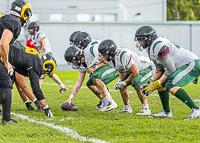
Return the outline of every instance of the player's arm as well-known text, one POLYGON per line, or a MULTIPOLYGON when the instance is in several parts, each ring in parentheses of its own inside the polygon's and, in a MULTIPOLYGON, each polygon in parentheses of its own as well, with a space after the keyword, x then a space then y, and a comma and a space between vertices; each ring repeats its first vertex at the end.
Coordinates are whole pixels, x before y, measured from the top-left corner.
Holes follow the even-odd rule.
POLYGON ((46 50, 45 45, 45 37, 43 38, 38 42, 41 44, 41 52, 44 53, 45 53, 46 50))
POLYGON ((8 60, 9 44, 13 37, 13 33, 9 30, 8 29, 4 29, 2 36, 0 40, 0 54, 2 59, 2 63, 3 62, 5 67, 7 68, 8 72, 8 74, 13 74, 13 69, 11 65, 8 61, 8 60))
POLYGON ((84 72, 80 72, 78 79, 75 85, 74 86, 70 96, 66 101, 61 104, 67 103, 65 102, 71 103, 71 101, 78 92, 80 89, 84 80, 86 73, 84 72))
POLYGON ((16 78, 15 83, 18 90, 18 91, 22 97, 22 99, 26 98, 27 95, 31 100, 35 99, 35 97, 31 90, 28 86, 27 84, 24 76, 16 72, 15 71, 15 76, 16 78), (20 93, 23 92, 24 92, 26 96, 24 98, 23 96, 25 95, 20 93))
POLYGON ((160 61, 165 68, 166 69, 164 73, 160 78, 159 80, 160 84, 161 84, 167 81, 169 76, 170 75, 177 70, 176 69, 176 68, 172 58, 169 52, 169 47, 168 47, 165 45, 163 45, 163 46, 160 50, 158 54, 159 61, 160 61))
POLYGON ((125 81, 127 84, 131 82, 132 79, 138 76, 139 76, 139 71, 136 64, 135 63, 133 64, 132 65, 129 69, 129 70, 131 73, 127 79, 125 81))
MULTIPOLYGON (((39 80, 40 76, 37 74, 33 68, 32 68, 27 71, 27 72, 30 82, 32 89, 34 94, 38 100, 39 101, 45 99, 42 91, 39 84, 39 80)), ((45 105, 42 105, 43 108, 45 105)))

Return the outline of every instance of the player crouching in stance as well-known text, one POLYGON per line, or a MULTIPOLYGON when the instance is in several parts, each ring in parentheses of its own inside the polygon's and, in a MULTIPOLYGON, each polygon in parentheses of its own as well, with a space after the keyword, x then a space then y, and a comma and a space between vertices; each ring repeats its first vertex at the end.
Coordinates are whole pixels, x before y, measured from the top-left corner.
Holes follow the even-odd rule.
MULTIPOLYGON (((99 111, 107 111, 114 110, 114 108, 117 108, 117 103, 113 104, 114 101, 109 93, 105 84, 107 84, 111 82, 113 80, 118 77, 118 72, 117 74, 116 70, 109 70, 113 68, 110 68, 103 63, 98 65, 99 66, 98 68, 99 70, 94 71, 92 75, 90 77, 86 84, 87 84, 88 88, 98 97, 100 98, 101 102, 101 106, 98 107, 99 111), (97 77, 97 78, 94 77, 98 76, 97 77)), ((67 102, 70 103, 74 96, 76 95, 80 88, 84 79, 86 74, 87 66, 85 62, 85 57, 82 53, 82 50, 78 48, 75 46, 70 46, 65 52, 65 60, 74 65, 71 67, 75 68, 80 71, 80 73, 77 81, 74 87, 70 96, 63 104, 67 102)))
POLYGON ((156 114, 152 115, 152 117, 173 117, 172 113, 169 106, 169 92, 175 96, 188 106, 191 110, 191 115, 187 120, 198 118, 200 117, 200 107, 197 106, 185 90, 180 88, 188 84, 192 81, 196 79, 200 76, 200 62, 199 58, 193 53, 179 46, 173 42, 164 37, 157 37, 156 31, 150 26, 142 26, 136 31, 135 36, 135 41, 138 41, 136 47, 141 50, 146 49, 150 59, 155 62, 156 67, 156 71, 153 76, 153 80, 148 83, 144 88, 143 92, 147 94, 147 95, 157 89, 158 91, 163 108, 162 110, 156 114))
POLYGON ((57 68, 51 65, 55 65, 55 62, 53 60, 49 60, 48 64, 43 63, 42 57, 38 52, 31 48, 27 47, 25 47, 18 42, 15 42, 14 44, 10 46, 9 51, 9 61, 14 68, 15 72, 16 80, 17 81, 19 86, 26 95, 32 94, 32 93, 29 88, 27 88, 25 80, 20 80, 20 78, 25 78, 21 75, 29 77, 30 83, 34 94, 41 105, 46 115, 46 116, 53 117, 54 117, 49 108, 45 99, 42 91, 39 85, 39 79, 40 77, 43 73, 43 66, 46 65, 44 68, 44 72, 45 71, 51 72, 56 70, 54 69, 57 68))
POLYGON ((124 108, 119 112, 123 112, 132 113, 132 109, 130 105, 130 101, 129 99, 130 95, 127 86, 132 85, 135 89, 140 100, 142 104, 143 108, 140 113, 135 114, 138 115, 150 115, 151 113, 151 109, 150 111, 146 96, 142 93, 141 87, 142 83, 146 83, 147 81, 153 74, 152 70, 156 69, 153 67, 155 67, 152 61, 151 61, 147 58, 143 56, 140 56, 134 52, 128 49, 124 48, 117 48, 117 47, 113 41, 108 39, 101 42, 98 48, 99 52, 109 63, 110 66, 114 68, 120 72, 119 76, 119 80, 115 83, 114 87, 116 90, 119 89, 124 103, 124 108))

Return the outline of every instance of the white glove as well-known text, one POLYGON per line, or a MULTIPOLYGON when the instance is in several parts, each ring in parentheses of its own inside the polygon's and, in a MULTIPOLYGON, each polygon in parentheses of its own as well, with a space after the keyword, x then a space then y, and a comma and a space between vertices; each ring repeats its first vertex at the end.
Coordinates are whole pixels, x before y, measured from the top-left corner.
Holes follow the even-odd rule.
POLYGON ((120 82, 116 82, 114 86, 114 88, 115 90, 120 89, 121 89, 127 85, 128 84, 124 81, 120 82))

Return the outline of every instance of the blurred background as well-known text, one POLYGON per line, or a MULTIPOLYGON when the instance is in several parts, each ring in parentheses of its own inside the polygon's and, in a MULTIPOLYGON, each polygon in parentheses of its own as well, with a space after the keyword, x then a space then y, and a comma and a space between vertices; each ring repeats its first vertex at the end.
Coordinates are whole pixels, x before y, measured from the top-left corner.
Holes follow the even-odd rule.
MULTIPOLYGON (((69 36, 75 31, 81 31, 86 32, 90 35, 92 39, 104 40, 108 38, 114 40, 118 47, 125 47, 131 49, 139 54, 147 56, 145 51, 140 52, 135 46, 134 35, 138 28, 143 25, 150 25, 154 27, 159 36, 164 36, 186 49, 191 50, 200 57, 200 39, 199 35, 200 31, 200 0, 124 0, 27 0, 31 5, 33 9, 33 15, 30 21, 38 21, 40 25, 40 31, 44 31, 52 47, 52 52, 57 62, 57 70, 72 70, 70 66, 68 66, 64 59, 64 52, 69 46, 69 36)), ((5 13, 9 11, 10 5, 14 0, 0 0, 0 13, 5 13)), ((26 29, 22 28, 21 34, 18 40, 25 45, 30 36, 26 29)))

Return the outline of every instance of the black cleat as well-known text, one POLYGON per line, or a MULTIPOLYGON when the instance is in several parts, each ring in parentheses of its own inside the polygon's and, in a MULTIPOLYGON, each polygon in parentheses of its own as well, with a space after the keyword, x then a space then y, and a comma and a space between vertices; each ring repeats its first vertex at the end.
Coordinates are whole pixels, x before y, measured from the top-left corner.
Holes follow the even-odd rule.
POLYGON ((38 102, 40 101, 36 101, 34 102, 36 107, 37 107, 37 111, 41 111, 42 107, 40 103, 38 102))
POLYGON ((28 103, 25 103, 28 110, 35 110, 33 106, 32 107, 31 102, 26 102, 28 103))
POLYGON ((2 123, 3 125, 8 124, 17 124, 18 122, 13 119, 11 119, 8 121, 2 120, 2 123))
POLYGON ((53 118, 55 118, 52 113, 51 114, 50 108, 46 108, 44 109, 43 109, 45 113, 46 116, 53 118))
POLYGON ((59 92, 62 93, 64 93, 69 89, 65 87, 66 88, 61 88, 59 92))

